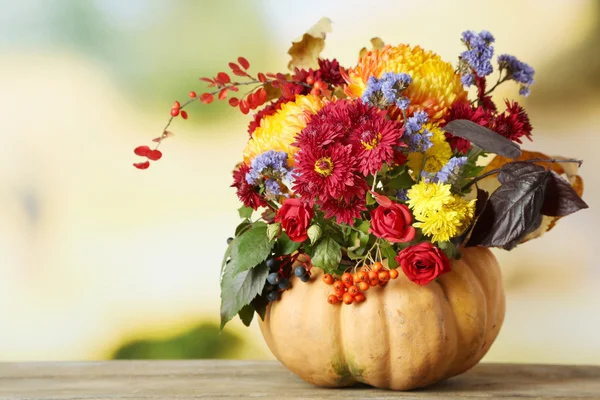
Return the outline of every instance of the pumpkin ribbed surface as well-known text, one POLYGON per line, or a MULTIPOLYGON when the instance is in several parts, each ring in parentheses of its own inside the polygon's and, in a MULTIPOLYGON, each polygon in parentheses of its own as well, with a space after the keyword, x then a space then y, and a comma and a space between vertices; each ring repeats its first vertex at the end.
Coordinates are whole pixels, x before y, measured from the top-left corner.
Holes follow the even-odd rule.
POLYGON ((401 390, 423 387, 466 371, 478 363, 490 348, 498 333, 504 318, 505 302, 499 266, 493 254, 486 248, 469 248, 464 250, 462 259, 452 261, 452 270, 423 287, 411 282, 402 273, 385 287, 370 288, 366 293, 367 300, 360 304, 331 306, 325 301, 334 290, 322 281, 323 272, 315 267, 310 283, 305 284, 293 278, 293 289, 283 292, 281 300, 272 303, 267 309, 264 321, 259 321, 264 338, 275 357, 299 377, 315 385, 331 387, 347 386, 361 382, 377 387, 401 390))

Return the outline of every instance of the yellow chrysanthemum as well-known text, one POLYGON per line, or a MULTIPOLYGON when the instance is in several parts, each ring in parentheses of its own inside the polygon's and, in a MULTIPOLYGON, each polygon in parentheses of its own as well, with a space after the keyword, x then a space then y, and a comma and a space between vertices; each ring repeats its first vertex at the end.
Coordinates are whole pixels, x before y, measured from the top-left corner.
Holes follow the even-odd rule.
POLYGON ((393 47, 388 44, 380 49, 373 50, 366 53, 360 58, 357 66, 348 72, 348 85, 346 91, 349 96, 359 97, 363 94, 370 76, 380 78, 384 72, 407 73, 412 77, 412 82, 404 92, 410 101, 409 113, 420 110, 426 111, 431 122, 439 122, 443 121, 453 103, 466 100, 467 94, 460 81, 460 75, 455 72, 451 64, 442 60, 438 55, 430 51, 426 51, 418 46, 414 47, 404 44, 393 47))
POLYGON ((414 222, 413 226, 421 229, 424 234, 431 237, 433 242, 443 242, 459 235, 469 226, 474 216, 475 200, 467 201, 458 195, 454 195, 451 201, 442 205, 438 210, 431 209, 425 214, 417 217, 418 222, 414 222))
MULTIPOLYGON (((452 150, 449 144, 447 143, 444 132, 438 125, 429 123, 424 125, 424 129, 426 129, 433 134, 430 138, 432 145, 425 153, 426 157, 424 169, 427 173, 435 173, 441 170, 444 165, 449 161, 453 154, 452 150)), ((412 171, 418 174, 420 173, 423 159, 423 153, 418 152, 408 154, 407 164, 412 171)))
POLYGON ((433 210, 439 210, 446 204, 454 200, 450 190, 452 185, 440 183, 428 183, 424 181, 420 181, 420 182, 412 186, 407 192, 408 199, 407 203, 412 210, 417 219, 423 218, 433 210))
POLYGON ((322 108, 324 104, 323 100, 312 95, 297 95, 294 102, 287 102, 274 114, 263 118, 259 127, 253 132, 252 136, 243 152, 244 162, 248 165, 254 157, 269 150, 279 151, 289 153, 288 161, 291 167, 294 161, 293 156, 298 149, 290 144, 294 142, 296 135, 303 130, 311 116, 315 114, 322 108))

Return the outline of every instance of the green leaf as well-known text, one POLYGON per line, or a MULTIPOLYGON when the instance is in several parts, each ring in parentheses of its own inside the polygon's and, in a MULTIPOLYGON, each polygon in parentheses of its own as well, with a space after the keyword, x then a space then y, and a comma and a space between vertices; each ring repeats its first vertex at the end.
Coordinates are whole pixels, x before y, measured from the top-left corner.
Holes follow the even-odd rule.
POLYGON ((230 321, 242 308, 248 304, 263 290, 269 270, 264 263, 256 267, 239 273, 234 276, 234 269, 230 262, 225 269, 221 284, 221 311, 220 309, 221 322, 220 329, 222 330, 226 323, 230 321))
POLYGON ((356 228, 365 234, 369 235, 370 222, 367 220, 363 220, 356 228))
POLYGON ((267 299, 260 295, 257 295, 251 303, 253 307, 261 319, 262 320, 264 321, 265 313, 266 313, 266 309, 269 303, 267 299))
POLYGON ((450 259, 457 259, 457 260, 461 258, 461 255, 458 249, 455 244, 449 241, 445 241, 447 242, 438 242, 437 245, 450 259))
POLYGON ((228 259, 230 258, 231 252, 232 249, 235 244, 235 238, 228 246, 224 255, 221 266, 221 274, 227 263, 228 259))
POLYGON ((240 236, 253 226, 252 225, 249 220, 245 220, 239 224, 235 231, 235 235, 236 237, 240 236))
POLYGON ((250 219, 254 210, 252 208, 244 206, 241 206, 238 210, 238 211, 240 218, 245 219, 250 219))
POLYGON ((374 197, 369 193, 367 193, 366 197, 366 201, 367 205, 372 205, 376 203, 376 201, 374 197))
POLYGON ((292 241, 284 231, 277 240, 276 251, 277 255, 287 255, 291 254, 299 248, 303 243, 292 241))
POLYGON ((267 225, 259 225, 255 224, 252 228, 236 239, 237 244, 233 248, 231 254, 231 258, 236 260, 236 269, 233 274, 237 274, 252 268, 264 261, 270 254, 275 242, 270 240, 267 236, 267 225))
POLYGON ((331 237, 326 237, 320 241, 315 248, 312 260, 313 265, 318 267, 329 273, 337 269, 342 256, 340 245, 331 237))
POLYGON ((389 268, 395 269, 398 265, 398 264, 395 259, 397 255, 396 251, 392 245, 385 243, 387 244, 382 244, 380 247, 383 257, 388 259, 388 264, 389 268))
POLYGON ((246 327, 249 327, 252 321, 254 314, 254 309, 252 305, 248 304, 243 307, 238 313, 240 319, 246 327))
POLYGON ((413 186, 414 182, 410 175, 406 169, 404 169, 400 173, 390 180, 386 187, 387 188, 395 190, 403 189, 407 189, 413 186))

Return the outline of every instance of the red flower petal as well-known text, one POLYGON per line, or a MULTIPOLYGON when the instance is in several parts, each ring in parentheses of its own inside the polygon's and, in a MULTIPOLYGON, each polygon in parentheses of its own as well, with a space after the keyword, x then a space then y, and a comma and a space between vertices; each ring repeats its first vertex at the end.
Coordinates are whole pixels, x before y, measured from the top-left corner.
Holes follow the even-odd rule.
POLYGON ((144 145, 145 146, 140 146, 134 149, 134 153, 139 156, 145 156, 151 151, 149 147, 144 145))
POLYGON ((149 159, 153 161, 155 161, 159 160, 162 156, 162 152, 161 152, 158 150, 152 150, 145 156, 149 159))
POLYGON ((146 169, 150 166, 150 162, 148 161, 144 161, 146 162, 134 163, 133 166, 135 167, 142 170, 146 169))
POLYGON ((227 89, 223 89, 219 92, 218 96, 219 100, 224 100, 227 96, 228 92, 227 89))

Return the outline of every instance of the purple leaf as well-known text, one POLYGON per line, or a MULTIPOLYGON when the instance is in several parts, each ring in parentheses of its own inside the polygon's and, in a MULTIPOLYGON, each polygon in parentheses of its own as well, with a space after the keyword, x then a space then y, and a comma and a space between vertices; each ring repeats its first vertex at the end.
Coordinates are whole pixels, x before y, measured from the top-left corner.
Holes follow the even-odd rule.
POLYGON ((450 122, 443 127, 444 130, 460 137, 468 140, 485 151, 492 152, 505 157, 512 158, 517 158, 522 154, 519 145, 495 132, 476 123, 469 120, 459 119, 450 122))

